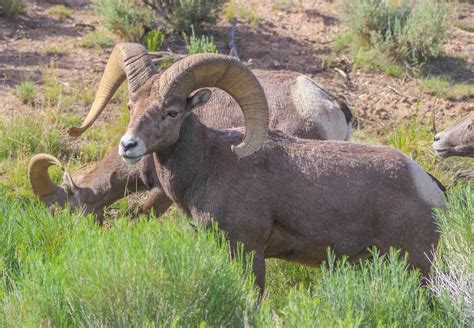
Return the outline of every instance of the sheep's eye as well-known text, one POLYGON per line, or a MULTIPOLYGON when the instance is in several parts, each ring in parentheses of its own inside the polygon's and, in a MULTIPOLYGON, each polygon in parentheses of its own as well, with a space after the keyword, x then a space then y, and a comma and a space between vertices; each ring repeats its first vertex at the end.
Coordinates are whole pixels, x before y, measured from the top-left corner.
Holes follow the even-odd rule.
POLYGON ((178 114, 178 113, 174 111, 170 111, 172 112, 167 113, 167 116, 169 116, 173 118, 175 118, 178 114))

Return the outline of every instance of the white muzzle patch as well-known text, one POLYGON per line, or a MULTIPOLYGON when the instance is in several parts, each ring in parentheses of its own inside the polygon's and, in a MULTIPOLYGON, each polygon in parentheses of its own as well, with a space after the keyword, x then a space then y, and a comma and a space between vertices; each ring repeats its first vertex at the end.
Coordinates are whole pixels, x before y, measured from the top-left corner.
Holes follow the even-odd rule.
POLYGON ((146 152, 146 148, 144 142, 139 138, 131 134, 127 133, 120 140, 119 150, 119 154, 122 158, 128 165, 132 165, 136 163, 144 156, 146 152))

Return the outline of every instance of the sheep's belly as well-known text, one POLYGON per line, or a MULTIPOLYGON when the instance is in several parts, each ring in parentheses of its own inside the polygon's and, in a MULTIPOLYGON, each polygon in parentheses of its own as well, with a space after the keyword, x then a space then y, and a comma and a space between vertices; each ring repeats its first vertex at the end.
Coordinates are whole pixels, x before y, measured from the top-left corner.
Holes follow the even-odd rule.
POLYGON ((277 258, 299 263, 310 266, 318 266, 323 261, 327 259, 328 246, 334 251, 337 257, 343 256, 347 256, 351 262, 367 256, 367 247, 374 245, 365 238, 354 238, 353 240, 341 239, 335 239, 328 236, 319 238, 310 233, 306 235, 291 231, 277 224, 273 226, 271 233, 264 250, 265 258, 277 258))

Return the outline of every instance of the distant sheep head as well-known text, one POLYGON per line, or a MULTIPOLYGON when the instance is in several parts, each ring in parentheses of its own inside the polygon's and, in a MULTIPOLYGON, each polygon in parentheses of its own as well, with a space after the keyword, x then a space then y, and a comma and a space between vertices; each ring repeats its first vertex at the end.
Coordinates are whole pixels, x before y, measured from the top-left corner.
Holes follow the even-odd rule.
POLYGON ((437 134, 434 138, 433 148, 435 149, 438 155, 445 158, 451 156, 474 157, 474 113, 472 113, 447 129, 437 134))
POLYGON ((90 169, 95 166, 95 162, 77 169, 72 175, 67 171, 56 157, 46 154, 36 154, 30 161, 28 169, 29 180, 33 191, 52 211, 58 206, 63 208, 67 202, 71 208, 84 208, 87 213, 93 211, 87 207, 87 199, 95 197, 89 189, 81 189, 73 180, 80 181, 83 174, 87 174, 90 169), (57 166, 64 171, 63 178, 63 186, 59 186, 52 181, 48 173, 48 169, 52 166, 57 166))

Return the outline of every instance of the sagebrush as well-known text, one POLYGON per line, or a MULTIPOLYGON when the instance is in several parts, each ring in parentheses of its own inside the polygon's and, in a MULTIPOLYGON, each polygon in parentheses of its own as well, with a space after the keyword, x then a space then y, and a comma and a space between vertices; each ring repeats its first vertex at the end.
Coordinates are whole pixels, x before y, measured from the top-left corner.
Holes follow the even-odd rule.
POLYGON ((178 32, 189 32, 192 25, 198 27, 205 23, 214 24, 217 19, 217 12, 218 4, 223 0, 113 0, 98 0, 95 4, 95 9, 97 14, 104 18, 103 25, 113 32, 129 40, 133 40, 137 41, 142 38, 146 30, 162 30, 169 33, 178 32))
POLYGON ((14 16, 19 14, 24 13, 24 12, 26 8, 25 3, 21 0, 0 0, 0 16, 14 16))
POLYGON ((450 19, 449 8, 447 4, 436 0, 404 1, 362 0, 342 0, 342 13, 344 21, 350 32, 355 37, 356 48, 369 49, 376 49, 378 53, 386 56, 392 60, 400 62, 406 61, 412 64, 418 64, 435 57, 439 56, 442 50, 442 43, 448 34, 450 19))

